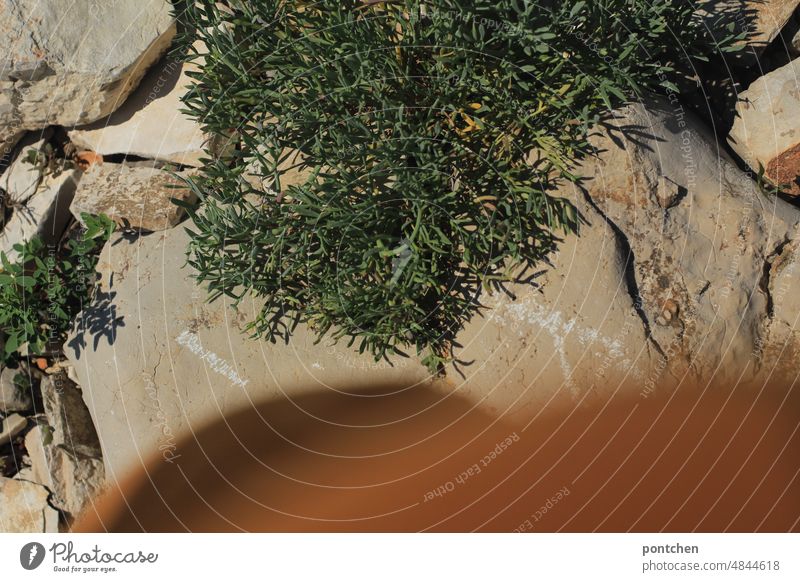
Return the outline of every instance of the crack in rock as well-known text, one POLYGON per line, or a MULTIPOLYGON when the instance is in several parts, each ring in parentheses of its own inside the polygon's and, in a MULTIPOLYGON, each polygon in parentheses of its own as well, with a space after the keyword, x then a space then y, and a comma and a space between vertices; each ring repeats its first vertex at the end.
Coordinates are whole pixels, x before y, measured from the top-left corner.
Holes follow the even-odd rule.
POLYGON ((773 320, 775 312, 774 300, 771 288, 771 283, 772 271, 776 261, 782 256, 787 245, 792 242, 790 238, 785 237, 783 241, 777 245, 773 251, 764 258, 762 275, 759 281, 759 288, 765 296, 767 304, 766 308, 768 320, 773 320))
POLYGON ((668 359, 664 351, 653 335, 650 323, 642 304, 642 298, 640 294, 635 272, 635 266, 636 262, 634 253, 628 238, 615 222, 604 213, 593 199, 585 187, 579 186, 586 201, 602 218, 611 229, 615 236, 617 242, 620 255, 624 263, 625 285, 627 291, 632 300, 634 310, 641 321, 647 338, 657 352, 666 360, 668 359))

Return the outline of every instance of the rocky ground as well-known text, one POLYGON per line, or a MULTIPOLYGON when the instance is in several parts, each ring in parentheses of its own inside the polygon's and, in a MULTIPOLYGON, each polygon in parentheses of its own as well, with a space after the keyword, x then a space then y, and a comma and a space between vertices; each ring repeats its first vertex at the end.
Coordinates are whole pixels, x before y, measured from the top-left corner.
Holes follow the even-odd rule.
MULTIPOLYGON (((234 312, 224 301, 208 304, 184 263, 188 237, 181 224, 183 213, 169 198, 195 199, 163 170, 191 175, 210 152, 222 152, 226 144, 211 143, 200 127, 178 110, 189 80, 186 67, 167 52, 177 31, 166 0, 77 3, 68 22, 61 21, 56 0, 0 1, 6 48, 0 84, 0 138, 5 145, 0 185, 4 202, 0 249, 13 255, 12 245, 36 234, 57 243, 84 212, 108 214, 122 226, 103 250, 98 267, 102 283, 93 303, 85 307, 62 351, 0 371, 0 531, 50 532, 66 529, 99 490, 155 454, 171 463, 177 438, 221 414, 270 395, 294 395, 321 385, 347 390, 386 379, 411 385, 429 382, 429 374, 415 357, 379 363, 343 345, 313 345, 313 336, 301 326, 287 343, 253 342, 241 331, 258 306, 250 303, 234 312), (60 175, 43 175, 24 162, 27 150, 48 145, 81 153, 88 162, 60 175)), ((697 88, 621 108, 594 134, 601 155, 585 162, 582 173, 592 179, 564 190, 586 220, 580 236, 568 237, 534 285, 512 286, 511 294, 482 297, 486 310, 458 335, 457 361, 445 371, 451 387, 503 412, 540 405, 564 390, 577 398, 606 396, 622 388, 647 394, 710 379, 731 385, 793 378, 800 341, 796 330, 800 304, 791 291, 799 284, 800 209, 792 196, 800 193, 800 12, 800 0, 707 1, 708 12, 730 10, 735 25, 748 34, 748 49, 719 70, 696 79, 697 88), (781 197, 764 192, 759 173, 785 190, 781 197)))

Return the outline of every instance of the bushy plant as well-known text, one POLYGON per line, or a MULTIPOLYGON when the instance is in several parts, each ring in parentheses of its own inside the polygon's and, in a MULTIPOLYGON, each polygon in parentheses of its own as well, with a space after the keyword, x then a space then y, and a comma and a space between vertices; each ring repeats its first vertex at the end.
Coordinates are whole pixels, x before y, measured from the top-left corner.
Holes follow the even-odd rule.
POLYGON ((190 42, 199 38, 189 56, 201 65, 184 105, 212 133, 225 140, 235 131, 241 146, 230 159, 208 160, 203 175, 190 183, 205 204, 192 214, 190 261, 215 298, 224 294, 238 300, 252 293, 266 301, 251 329, 256 336, 280 337, 300 320, 322 335, 350 339, 378 357, 414 346, 431 368, 440 367, 450 354, 452 336, 477 309, 476 296, 482 288, 508 281, 544 262, 563 234, 577 230, 579 219, 572 205, 552 192, 558 180, 577 179, 569 172, 576 158, 588 152, 587 133, 604 111, 647 90, 674 90, 676 67, 715 49, 691 2, 666 0, 527 1, 523 0, 325 0, 317 2, 277 0, 217 1, 188 2, 182 16, 190 42), (288 172, 306 171, 301 183, 284 185, 288 172))
POLYGON ((97 254, 114 230, 114 222, 108 217, 83 214, 85 229, 78 238, 68 240, 63 248, 45 245, 40 238, 34 237, 24 243, 14 245, 17 256, 12 262, 4 252, 0 252, 0 327, 4 342, 3 360, 7 362, 17 357, 17 351, 24 347, 30 355, 41 354, 53 348, 60 348, 75 317, 95 289, 97 254))

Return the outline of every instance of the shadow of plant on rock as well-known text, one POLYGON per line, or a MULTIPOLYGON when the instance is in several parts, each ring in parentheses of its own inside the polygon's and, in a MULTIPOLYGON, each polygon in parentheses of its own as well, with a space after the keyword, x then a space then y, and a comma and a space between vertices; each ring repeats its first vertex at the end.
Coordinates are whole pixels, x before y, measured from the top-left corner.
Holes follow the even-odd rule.
POLYGON ((118 314, 114 299, 118 293, 114 291, 106 292, 98 289, 93 302, 82 310, 76 321, 73 338, 66 344, 75 351, 75 357, 80 358, 82 352, 87 346, 86 339, 87 335, 92 337, 92 350, 96 351, 100 344, 101 339, 105 338, 109 346, 115 343, 118 328, 125 327, 124 317, 118 314))

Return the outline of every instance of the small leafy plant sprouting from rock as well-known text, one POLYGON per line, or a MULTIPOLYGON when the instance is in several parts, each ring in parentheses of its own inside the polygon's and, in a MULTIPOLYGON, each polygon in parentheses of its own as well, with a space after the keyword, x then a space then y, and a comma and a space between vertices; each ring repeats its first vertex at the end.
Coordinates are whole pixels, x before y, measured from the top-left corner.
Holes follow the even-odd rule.
POLYGON ((186 48, 202 69, 184 100, 187 111, 221 139, 237 134, 241 145, 231 158, 207 161, 203 175, 189 182, 203 202, 201 210, 187 208, 193 220, 189 258, 213 299, 226 294, 237 302, 251 294, 264 299, 264 307, 250 326, 253 335, 273 340, 287 336, 298 321, 309 325, 320 337, 347 338, 378 358, 414 348, 432 370, 439 370, 452 356, 452 337, 479 308, 476 299, 482 289, 499 287, 544 264, 564 234, 576 231, 580 221, 572 204, 554 193, 559 181, 579 179, 570 172, 576 159, 589 153, 588 132, 606 110, 645 91, 676 90, 677 65, 732 45, 734 38, 711 39, 692 2, 666 0, 538 1, 499 0, 369 1, 204 0, 185 3, 186 48))
POLYGON ((114 223, 109 217, 84 214, 85 230, 76 238, 68 240, 63 247, 46 246, 40 238, 35 237, 24 243, 13 245, 19 257, 12 262, 5 253, 0 252, 0 328, 4 347, 0 359, 8 363, 20 357, 21 350, 31 356, 59 349, 76 315, 91 297, 95 287, 97 254, 114 230, 114 223))

